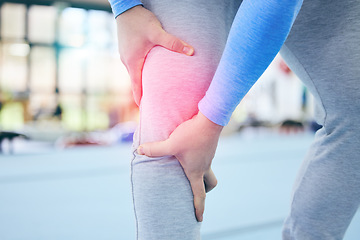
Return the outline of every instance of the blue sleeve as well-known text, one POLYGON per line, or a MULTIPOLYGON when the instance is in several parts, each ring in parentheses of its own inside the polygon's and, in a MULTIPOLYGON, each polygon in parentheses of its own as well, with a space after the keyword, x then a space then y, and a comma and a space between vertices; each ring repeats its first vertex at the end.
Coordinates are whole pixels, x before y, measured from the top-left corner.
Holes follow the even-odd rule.
POLYGON ((139 0, 108 0, 111 6, 113 13, 115 17, 115 18, 122 13, 133 7, 137 6, 138 5, 142 5, 142 2, 139 0))
POLYGON ((293 23, 302 5, 302 0, 244 0, 239 9, 232 25, 229 35, 221 60, 211 83, 204 97, 199 103, 199 111, 216 124, 224 126, 228 123, 233 112, 242 99, 269 65, 276 55, 285 41, 293 23))

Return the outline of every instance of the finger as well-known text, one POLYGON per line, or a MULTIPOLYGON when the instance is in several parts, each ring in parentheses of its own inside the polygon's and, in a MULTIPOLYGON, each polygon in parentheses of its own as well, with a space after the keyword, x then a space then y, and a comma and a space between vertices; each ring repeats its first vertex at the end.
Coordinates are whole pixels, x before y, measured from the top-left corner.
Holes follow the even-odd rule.
POLYGON ((142 71, 144 63, 144 58, 140 58, 142 59, 138 59, 135 61, 129 62, 128 67, 131 80, 133 95, 135 101, 138 106, 140 105, 140 102, 142 94, 142 71))
POLYGON ((172 51, 185 54, 189 56, 190 56, 194 54, 194 48, 188 44, 174 36, 164 31, 164 33, 160 35, 158 35, 158 37, 156 40, 155 44, 162 46, 172 51))
POLYGON ((212 190, 212 189, 216 187, 217 183, 217 179, 211 168, 210 168, 208 172, 205 173, 204 177, 204 181, 206 193, 207 193, 212 190))
POLYGON ((203 177, 202 177, 191 180, 189 179, 194 197, 194 205, 196 217, 198 222, 202 222, 203 220, 203 215, 204 211, 206 194, 203 179, 203 177))
POLYGON ((165 141, 146 143, 145 143, 139 146, 137 150, 137 153, 141 155, 145 155, 149 157, 159 157, 169 155, 173 155, 170 150, 169 141, 165 140, 165 141))

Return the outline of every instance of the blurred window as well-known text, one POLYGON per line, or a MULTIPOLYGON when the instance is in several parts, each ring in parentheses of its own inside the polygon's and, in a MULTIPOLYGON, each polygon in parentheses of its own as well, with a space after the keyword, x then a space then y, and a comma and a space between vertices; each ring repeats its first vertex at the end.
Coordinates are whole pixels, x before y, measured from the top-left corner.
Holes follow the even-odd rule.
POLYGON ((85 33, 86 32, 85 23, 87 19, 87 11, 77 8, 67 8, 62 11, 60 18, 59 29, 59 40, 61 44, 70 47, 76 47, 78 48, 83 46, 85 42, 86 38, 85 33))
POLYGON ((86 56, 87 52, 83 50, 79 49, 65 49, 61 51, 59 59, 59 88, 60 92, 69 93, 78 93, 78 94, 82 93, 84 84, 84 73, 85 69, 84 63, 84 59, 86 56))
POLYGON ((111 26, 112 26, 111 22, 114 22, 113 16, 103 11, 97 11, 91 10, 93 11, 89 11, 88 16, 87 27, 88 31, 88 35, 87 37, 89 45, 90 45, 99 49, 105 49, 109 47, 111 43, 111 36, 112 38, 111 29, 112 31, 111 26))
POLYGON ((56 79, 55 81, 56 75, 55 50, 50 47, 44 47, 36 46, 32 48, 30 56, 31 70, 30 71, 31 75, 30 88, 31 91, 37 93, 39 92, 44 93, 54 93, 55 91, 56 79))
POLYGON ((26 8, 25 5, 21 4, 4 3, 1 8, 1 37, 5 39, 21 39, 25 37, 26 8))
POLYGON ((87 92, 89 93, 98 94, 103 93, 103 94, 107 91, 108 81, 108 77, 106 73, 109 72, 109 60, 108 55, 106 52, 100 51, 88 51, 89 55, 87 62, 87 69, 86 74, 87 72, 86 80, 87 78, 86 84, 85 82, 87 92))
POLYGON ((16 43, 3 43, 1 46, 1 76, 0 87, 6 91, 19 92, 26 91, 27 87, 27 56, 29 53, 29 44, 22 42, 16 43))
POLYGON ((126 69, 122 64, 118 55, 116 27, 113 15, 110 11, 96 10, 88 10, 70 7, 70 3, 57 3, 51 6, 43 6, 41 1, 31 5, 8 3, 0 3, 0 94, 7 100, 21 103, 23 114, 13 115, 20 119, 16 120, 11 117, 0 119, 0 125, 4 126, 12 121, 21 123, 30 119, 40 119, 51 115, 60 104, 63 111, 62 121, 65 127, 72 130, 90 130, 106 128, 109 124, 109 115, 119 110, 119 106, 129 104, 129 99, 132 99, 129 78, 126 69))
POLYGON ((55 41, 56 29, 55 31, 56 15, 56 8, 52 6, 40 6, 34 5, 29 8, 29 19, 28 23, 29 31, 29 41, 33 42, 46 43, 52 43, 55 41))

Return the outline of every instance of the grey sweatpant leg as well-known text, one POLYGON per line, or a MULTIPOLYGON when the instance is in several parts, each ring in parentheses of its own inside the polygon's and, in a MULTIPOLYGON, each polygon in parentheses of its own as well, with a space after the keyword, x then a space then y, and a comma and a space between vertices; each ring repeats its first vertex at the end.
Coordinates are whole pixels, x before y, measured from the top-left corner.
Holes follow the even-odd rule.
MULTIPOLYGON (((158 18, 166 31, 178 37, 193 46, 195 50, 195 55, 190 57, 159 47, 153 48, 148 54, 144 65, 142 82, 143 92, 140 107, 140 124, 134 137, 134 151, 140 143, 165 140, 180 123, 189 119, 198 112, 197 104, 205 93, 211 81, 221 56, 232 21, 240 1, 232 0, 221 1, 215 0, 184 0, 180 1, 148 0, 143 0, 144 6, 153 12, 158 18)), ((177 159, 171 156, 167 156, 159 158, 149 158, 135 154, 131 164, 132 168, 132 187, 137 226, 137 240, 200 240, 200 224, 196 221, 193 202, 193 197, 190 185, 177 159)))
POLYGON ((359 206, 360 200, 360 50, 360 2, 356 0, 336 1, 314 0, 305 1, 287 41, 280 52, 290 67, 301 79, 314 95, 317 105, 317 120, 323 127, 316 133, 315 140, 301 167, 294 185, 290 214, 285 223, 283 231, 283 239, 310 240, 325 240, 342 239, 346 230, 359 206))

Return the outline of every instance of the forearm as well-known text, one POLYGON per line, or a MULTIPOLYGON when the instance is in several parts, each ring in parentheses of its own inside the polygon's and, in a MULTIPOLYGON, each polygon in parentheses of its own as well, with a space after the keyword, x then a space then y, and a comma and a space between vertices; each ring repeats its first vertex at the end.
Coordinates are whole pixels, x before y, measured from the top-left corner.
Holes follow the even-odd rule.
POLYGON ((217 124, 223 126, 227 124, 233 111, 249 90, 266 69, 278 52, 283 44, 300 9, 303 0, 244 0, 238 11, 231 29, 223 55, 212 82, 205 96, 199 103, 199 109, 208 119, 217 124))
POLYGON ((115 17, 115 18, 119 15, 133 7, 137 6, 138 5, 142 5, 142 2, 139 0, 108 0, 111 6, 113 13, 115 17))

